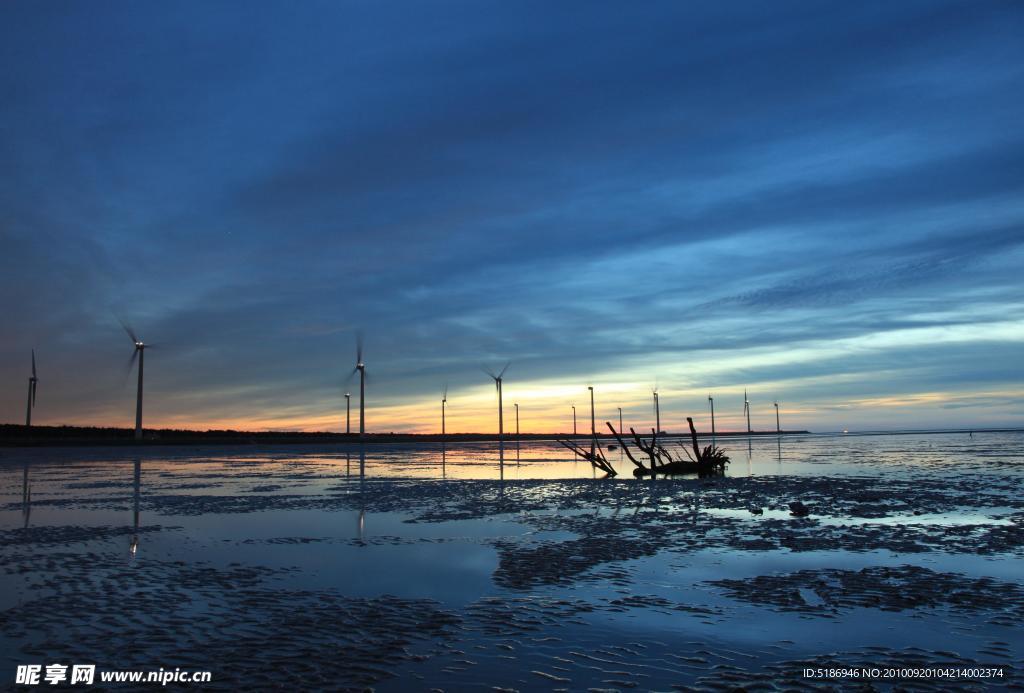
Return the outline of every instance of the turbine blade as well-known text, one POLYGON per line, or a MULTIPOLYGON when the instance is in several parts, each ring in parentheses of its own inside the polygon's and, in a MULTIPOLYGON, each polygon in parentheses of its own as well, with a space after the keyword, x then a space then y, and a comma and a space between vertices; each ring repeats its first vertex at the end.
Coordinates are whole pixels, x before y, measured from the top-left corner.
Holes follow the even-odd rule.
POLYGON ((34 409, 36 402, 36 393, 38 380, 33 380, 32 387, 32 406, 34 409))
POLYGON ((134 366, 136 360, 138 356, 139 350, 138 348, 135 348, 129 361, 128 370, 130 372, 134 366))
POLYGON ((443 390, 443 399, 445 400, 447 399, 448 385, 447 381, 444 385, 443 390))
POLYGON ((490 377, 495 380, 499 377, 489 368, 485 366, 481 366, 481 370, 490 377))
POLYGON ((509 360, 502 369, 498 375, 498 378, 504 377, 503 376, 509 367, 511 362, 509 360))
POLYGON ((362 363, 363 359, 363 337, 361 332, 357 332, 356 335, 357 357, 357 363, 362 363))
POLYGON ((133 343, 140 342, 136 334, 130 325, 125 321, 119 317, 117 318, 126 332, 131 339, 133 343))
POLYGON ((36 379, 36 362, 34 352, 34 348, 32 351, 32 377, 36 379))

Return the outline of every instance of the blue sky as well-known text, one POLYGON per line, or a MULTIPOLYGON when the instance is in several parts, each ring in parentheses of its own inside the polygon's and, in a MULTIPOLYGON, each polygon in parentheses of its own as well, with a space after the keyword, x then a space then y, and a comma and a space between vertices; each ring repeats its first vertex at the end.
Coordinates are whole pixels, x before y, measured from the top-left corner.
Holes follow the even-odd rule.
POLYGON ((705 414, 708 392, 715 393, 721 428, 739 428, 743 387, 749 388, 757 427, 774 426, 772 401, 778 399, 787 425, 815 430, 1024 424, 1024 129, 1024 8, 1017 2, 608 3, 192 2, 7 3, 0 7, 0 382, 0 421, 21 422, 32 347, 40 362, 39 423, 133 424, 133 389, 124 376, 131 347, 115 316, 124 316, 155 349, 147 353, 147 425, 338 429, 356 330, 365 332, 370 380, 370 430, 434 430, 441 387, 449 382, 452 426, 463 431, 494 428, 493 388, 479 368, 511 360, 505 402, 520 401, 528 430, 565 430, 571 402, 584 406, 587 383, 595 384, 600 417, 621 406, 638 426, 651 421, 650 390, 657 384, 669 424, 705 414))

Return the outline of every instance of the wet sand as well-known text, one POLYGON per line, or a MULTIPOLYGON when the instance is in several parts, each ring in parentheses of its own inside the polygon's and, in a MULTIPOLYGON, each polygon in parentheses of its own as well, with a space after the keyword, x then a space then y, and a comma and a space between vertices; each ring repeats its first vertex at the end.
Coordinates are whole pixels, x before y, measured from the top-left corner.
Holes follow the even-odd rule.
MULTIPOLYGON (((384 450, 359 462, 349 449, 320 454, 224 455, 206 452, 134 460, 94 453, 48 460, 40 451, 6 453, 0 462, 0 587, 0 635, 7 683, 17 663, 86 662, 108 669, 176 667, 213 670, 211 689, 548 690, 627 690, 805 688, 864 690, 865 681, 811 681, 801 677, 804 667, 1000 665, 1006 674, 998 680, 901 680, 898 689, 975 690, 1017 688, 1024 649, 1024 437, 994 434, 990 441, 926 437, 868 442, 758 441, 734 453, 730 476, 713 479, 595 479, 548 446, 521 450, 519 468, 496 471, 491 447, 481 446, 444 455, 444 471, 438 451, 384 450), (793 518, 788 504, 799 499, 811 513, 793 518), (578 478, 546 479, 571 468, 578 478)), ((873 689, 888 690, 894 683, 874 681, 873 689)))

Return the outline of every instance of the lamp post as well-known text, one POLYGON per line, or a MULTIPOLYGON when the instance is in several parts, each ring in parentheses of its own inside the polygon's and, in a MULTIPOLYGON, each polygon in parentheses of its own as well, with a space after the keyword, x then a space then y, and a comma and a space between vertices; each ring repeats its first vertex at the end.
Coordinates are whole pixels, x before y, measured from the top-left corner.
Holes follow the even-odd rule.
POLYGON ((708 399, 710 407, 711 419, 711 432, 714 439, 716 430, 715 428, 714 407, 714 402, 713 398, 709 393, 708 399))
POLYGON ((591 420, 592 438, 596 440, 595 412, 594 401, 594 390, 593 386, 587 386, 590 393, 591 415, 591 420))

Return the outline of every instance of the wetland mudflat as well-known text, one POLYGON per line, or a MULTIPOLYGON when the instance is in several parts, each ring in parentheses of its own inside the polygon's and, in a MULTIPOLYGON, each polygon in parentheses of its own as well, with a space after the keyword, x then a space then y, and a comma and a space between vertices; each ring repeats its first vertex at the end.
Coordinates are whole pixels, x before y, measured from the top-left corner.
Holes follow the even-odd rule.
MULTIPOLYGON (((724 442, 733 461, 725 478, 595 479, 591 469, 548 443, 506 446, 502 468, 495 445, 389 446, 307 448, 146 450, 139 458, 124 450, 4 450, 0 459, 0 553, 3 557, 0 632, 7 682, 19 663, 92 662, 100 669, 209 668, 214 688, 494 689, 657 689, 767 685, 838 687, 801 678, 804 667, 1001 665, 1004 678, 956 682, 960 688, 1013 687, 1024 650, 1024 434, 813 436, 724 442), (806 518, 790 517, 788 503, 797 499, 811 508, 806 518)), ((902 686, 949 688, 947 681, 899 681, 902 686)))

